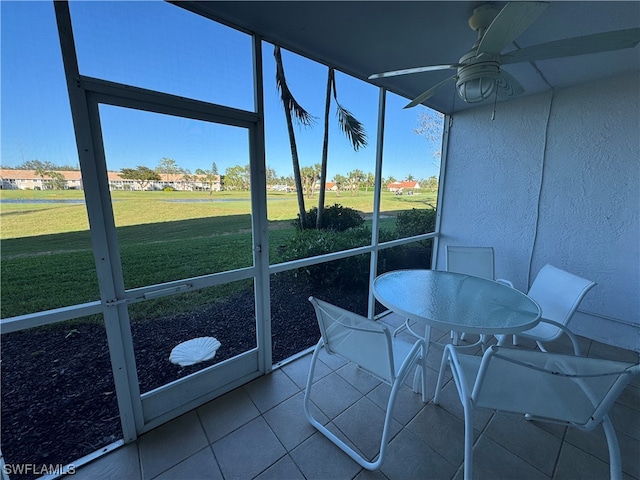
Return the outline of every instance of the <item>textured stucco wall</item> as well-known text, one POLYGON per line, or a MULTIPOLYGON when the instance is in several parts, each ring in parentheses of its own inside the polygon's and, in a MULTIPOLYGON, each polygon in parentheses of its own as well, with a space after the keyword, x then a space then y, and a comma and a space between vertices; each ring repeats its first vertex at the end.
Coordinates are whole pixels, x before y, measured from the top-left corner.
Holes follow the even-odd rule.
POLYGON ((584 85, 498 104, 495 120, 491 120, 492 106, 478 108, 455 115, 451 129, 442 204, 441 238, 436 267, 444 268, 444 246, 448 244, 467 245, 492 245, 496 250, 496 276, 512 280, 517 288, 525 291, 546 262, 598 282, 586 296, 571 327, 581 334, 611 344, 640 351, 640 76, 628 75, 612 80, 584 85))

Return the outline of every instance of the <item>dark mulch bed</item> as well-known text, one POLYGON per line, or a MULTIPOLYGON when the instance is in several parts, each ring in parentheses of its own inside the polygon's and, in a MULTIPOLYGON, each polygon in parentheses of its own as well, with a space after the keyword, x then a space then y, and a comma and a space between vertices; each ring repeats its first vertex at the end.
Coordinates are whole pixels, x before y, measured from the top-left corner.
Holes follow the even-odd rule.
MULTIPOLYGON (((105 331, 103 325, 66 323, 2 335, 1 385, 2 439, 1 449, 7 464, 57 465, 70 463, 122 437, 105 331)), ((141 392, 145 392, 255 347, 255 333, 253 296, 241 293, 223 302, 214 304, 196 313, 133 323, 131 327, 141 392), (223 344, 212 361, 184 368, 174 365, 168 359, 171 349, 180 342, 199 336, 214 336, 223 344)), ((366 294, 336 289, 319 289, 299 282, 286 275, 276 275, 272 282, 271 303, 274 364, 316 343, 319 333, 313 309, 307 298, 313 294, 356 312, 366 315, 366 294)), ((11 479, 34 478, 34 475, 12 475, 11 479)))

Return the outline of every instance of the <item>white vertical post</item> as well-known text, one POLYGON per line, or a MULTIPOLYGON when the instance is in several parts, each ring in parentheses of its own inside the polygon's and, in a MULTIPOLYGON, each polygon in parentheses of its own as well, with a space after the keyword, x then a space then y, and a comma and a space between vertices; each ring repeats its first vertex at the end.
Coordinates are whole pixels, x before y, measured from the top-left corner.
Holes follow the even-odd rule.
POLYGON ((448 147, 450 131, 453 121, 453 117, 445 114, 441 152, 441 160, 439 177, 438 182, 438 188, 435 230, 436 235, 433 240, 432 245, 431 269, 438 269, 438 254, 442 209, 443 205, 446 177, 446 166, 448 154, 448 147))
POLYGON ((372 244, 374 247, 371 253, 370 264, 370 275, 368 301, 368 314, 369 318, 373 318, 375 313, 375 300, 372 287, 377 274, 378 250, 378 242, 379 236, 378 232, 380 208, 380 202, 382 183, 382 168, 386 102, 386 90, 380 86, 379 93, 378 124, 376 142, 376 158, 375 171, 374 200, 372 226, 372 244))
POLYGON ((254 248, 254 266, 256 267, 255 284, 256 318, 256 330, 259 353, 259 370, 264 373, 271 371, 272 365, 272 352, 270 296, 269 259, 269 246, 267 212, 265 146, 263 88, 262 39, 258 36, 253 34, 254 103, 254 109, 258 116, 257 124, 251 131, 251 185, 252 221, 254 248))
POLYGON ((124 286, 109 191, 105 160, 102 146, 97 104, 89 100, 86 90, 82 86, 77 60, 68 2, 54 2, 56 16, 80 165, 82 174, 85 199, 90 226, 90 231, 108 341, 124 441, 134 441, 143 424, 142 409, 126 305, 118 300, 124 300, 124 286))

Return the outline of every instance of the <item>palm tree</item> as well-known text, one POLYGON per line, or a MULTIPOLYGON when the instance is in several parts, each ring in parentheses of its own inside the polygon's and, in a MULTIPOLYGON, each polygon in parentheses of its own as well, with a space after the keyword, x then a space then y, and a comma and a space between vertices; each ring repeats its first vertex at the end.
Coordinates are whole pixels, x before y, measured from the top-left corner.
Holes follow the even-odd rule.
POLYGON ((295 99, 286 82, 280 48, 279 46, 274 46, 274 55, 276 63, 276 87, 280 93, 285 113, 292 157, 293 167, 298 204, 301 230, 305 228, 305 222, 306 214, 304 202, 304 194, 302 186, 296 141, 293 126, 293 119, 305 126, 309 126, 313 124, 314 118, 303 108, 299 104, 295 99))
POLYGON ((316 164, 312 166, 301 167, 301 177, 303 184, 304 189, 308 194, 309 198, 313 197, 314 191, 318 180, 319 174, 321 168, 320 164, 316 164))
POLYGON ((361 170, 357 169, 351 171, 347 174, 347 178, 352 194, 357 196, 359 193, 359 188, 360 184, 365 180, 366 176, 361 170))
POLYGON ((332 90, 336 106, 338 119, 341 129, 350 141, 355 151, 367 145, 366 133, 362 124, 347 110, 341 106, 337 99, 337 92, 335 80, 335 73, 333 68, 329 67, 328 70, 325 107, 324 120, 324 133, 320 177, 320 185, 316 226, 317 230, 321 228, 324 209, 325 197, 326 175, 328 155, 329 123, 329 114, 331 103, 331 96, 332 90))

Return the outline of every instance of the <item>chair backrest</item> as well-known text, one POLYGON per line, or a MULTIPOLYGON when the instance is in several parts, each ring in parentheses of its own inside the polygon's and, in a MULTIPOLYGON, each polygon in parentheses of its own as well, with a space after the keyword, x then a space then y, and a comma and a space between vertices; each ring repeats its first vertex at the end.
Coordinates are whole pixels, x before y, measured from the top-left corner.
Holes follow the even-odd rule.
POLYGON ((392 384, 395 377, 395 369, 391 335, 386 325, 369 319, 316 298, 310 296, 309 300, 314 306, 325 349, 330 354, 335 354, 353 363, 384 381, 392 384))
POLYGON ((542 318, 552 320, 566 326, 585 295, 596 283, 547 264, 540 270, 528 292, 528 296, 535 300, 541 308, 542 318))
POLYGON ((568 422, 587 430, 599 424, 632 378, 640 372, 640 364, 569 355, 493 346, 485 352, 472 393, 472 398, 476 406, 516 413, 520 413, 562 422, 568 422))
POLYGON ((493 280, 495 275, 494 266, 494 251, 492 247, 451 246, 446 246, 446 269, 451 272, 460 273, 493 280))

